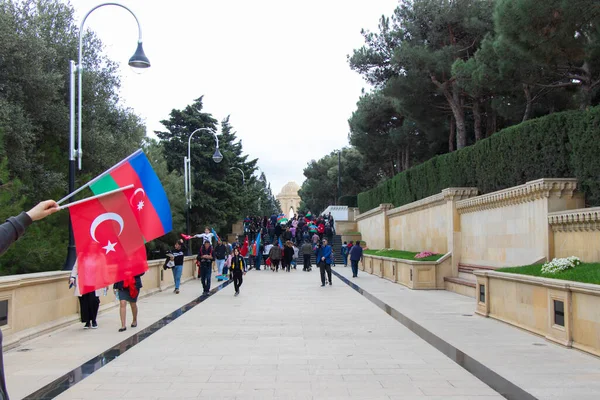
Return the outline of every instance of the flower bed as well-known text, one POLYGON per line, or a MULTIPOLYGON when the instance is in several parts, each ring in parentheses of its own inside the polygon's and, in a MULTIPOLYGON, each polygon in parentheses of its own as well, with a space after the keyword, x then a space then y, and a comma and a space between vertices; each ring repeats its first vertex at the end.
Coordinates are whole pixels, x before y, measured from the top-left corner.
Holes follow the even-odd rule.
POLYGON ((435 254, 430 252, 426 252, 431 254, 425 257, 417 258, 416 256, 425 252, 412 252, 400 250, 386 249, 372 249, 368 250, 364 250, 364 254, 385 257, 416 261, 438 261, 444 254, 435 254))
POLYGON ((600 284, 600 263, 580 263, 575 267, 569 268, 552 273, 545 273, 541 270, 543 269, 543 264, 538 264, 526 266, 496 269, 497 272, 503 272, 517 274, 534 276, 553 279, 573 281, 585 283, 600 284))

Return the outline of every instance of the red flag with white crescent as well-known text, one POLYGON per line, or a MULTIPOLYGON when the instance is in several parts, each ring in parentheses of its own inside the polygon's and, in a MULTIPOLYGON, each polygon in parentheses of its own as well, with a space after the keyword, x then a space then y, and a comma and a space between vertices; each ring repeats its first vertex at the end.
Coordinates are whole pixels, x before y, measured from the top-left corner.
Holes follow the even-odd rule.
POLYGON ((69 207, 75 240, 77 257, 78 283, 80 293, 84 294, 130 278, 146 271, 148 267, 143 237, 129 202, 134 192, 133 188, 85 202, 69 207))

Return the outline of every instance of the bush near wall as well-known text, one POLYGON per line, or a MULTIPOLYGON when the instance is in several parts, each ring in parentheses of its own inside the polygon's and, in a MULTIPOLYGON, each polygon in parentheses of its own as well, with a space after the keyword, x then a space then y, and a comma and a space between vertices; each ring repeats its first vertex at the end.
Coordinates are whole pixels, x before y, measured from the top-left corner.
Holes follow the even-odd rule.
POLYGON ((346 196, 341 196, 338 200, 338 204, 344 206, 353 207, 357 207, 358 201, 358 200, 356 195, 344 195, 346 196))
POLYGON ((579 190, 585 192, 587 206, 600 206, 600 106, 583 111, 571 111, 556 113, 507 128, 469 147, 450 153, 438 156, 405 171, 371 190, 358 194, 358 203, 361 213, 379 206, 383 203, 391 203, 398 207, 438 193, 449 187, 477 187, 483 194, 523 184, 529 181, 544 178, 577 178, 579 190))

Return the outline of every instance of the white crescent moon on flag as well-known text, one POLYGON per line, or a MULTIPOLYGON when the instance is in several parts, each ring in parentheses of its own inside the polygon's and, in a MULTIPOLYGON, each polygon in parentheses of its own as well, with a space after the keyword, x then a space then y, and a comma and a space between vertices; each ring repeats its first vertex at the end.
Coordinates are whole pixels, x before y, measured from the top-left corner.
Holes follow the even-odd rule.
POLYGON ((118 235, 119 237, 122 232, 124 227, 124 221, 122 217, 118 214, 114 213, 104 213, 95 218, 91 225, 90 230, 90 235, 95 242, 99 243, 95 236, 96 230, 99 225, 103 222, 112 220, 120 224, 120 231, 118 235))
POLYGON ((133 208, 133 204, 132 203, 134 198, 137 193, 142 192, 145 198, 146 195, 145 190, 142 188, 137 188, 134 192, 130 199, 130 204, 133 208))

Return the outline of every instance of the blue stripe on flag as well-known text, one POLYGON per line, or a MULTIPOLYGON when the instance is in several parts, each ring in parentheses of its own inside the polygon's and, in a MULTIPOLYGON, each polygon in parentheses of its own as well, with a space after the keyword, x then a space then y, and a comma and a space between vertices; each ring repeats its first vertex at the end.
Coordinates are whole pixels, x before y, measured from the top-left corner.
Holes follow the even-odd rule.
POLYGON ((170 206, 167 196, 159 179, 154 171, 145 154, 142 152, 133 157, 128 161, 137 174, 142 184, 147 197, 151 202, 162 224, 165 233, 172 231, 172 218, 170 206))

